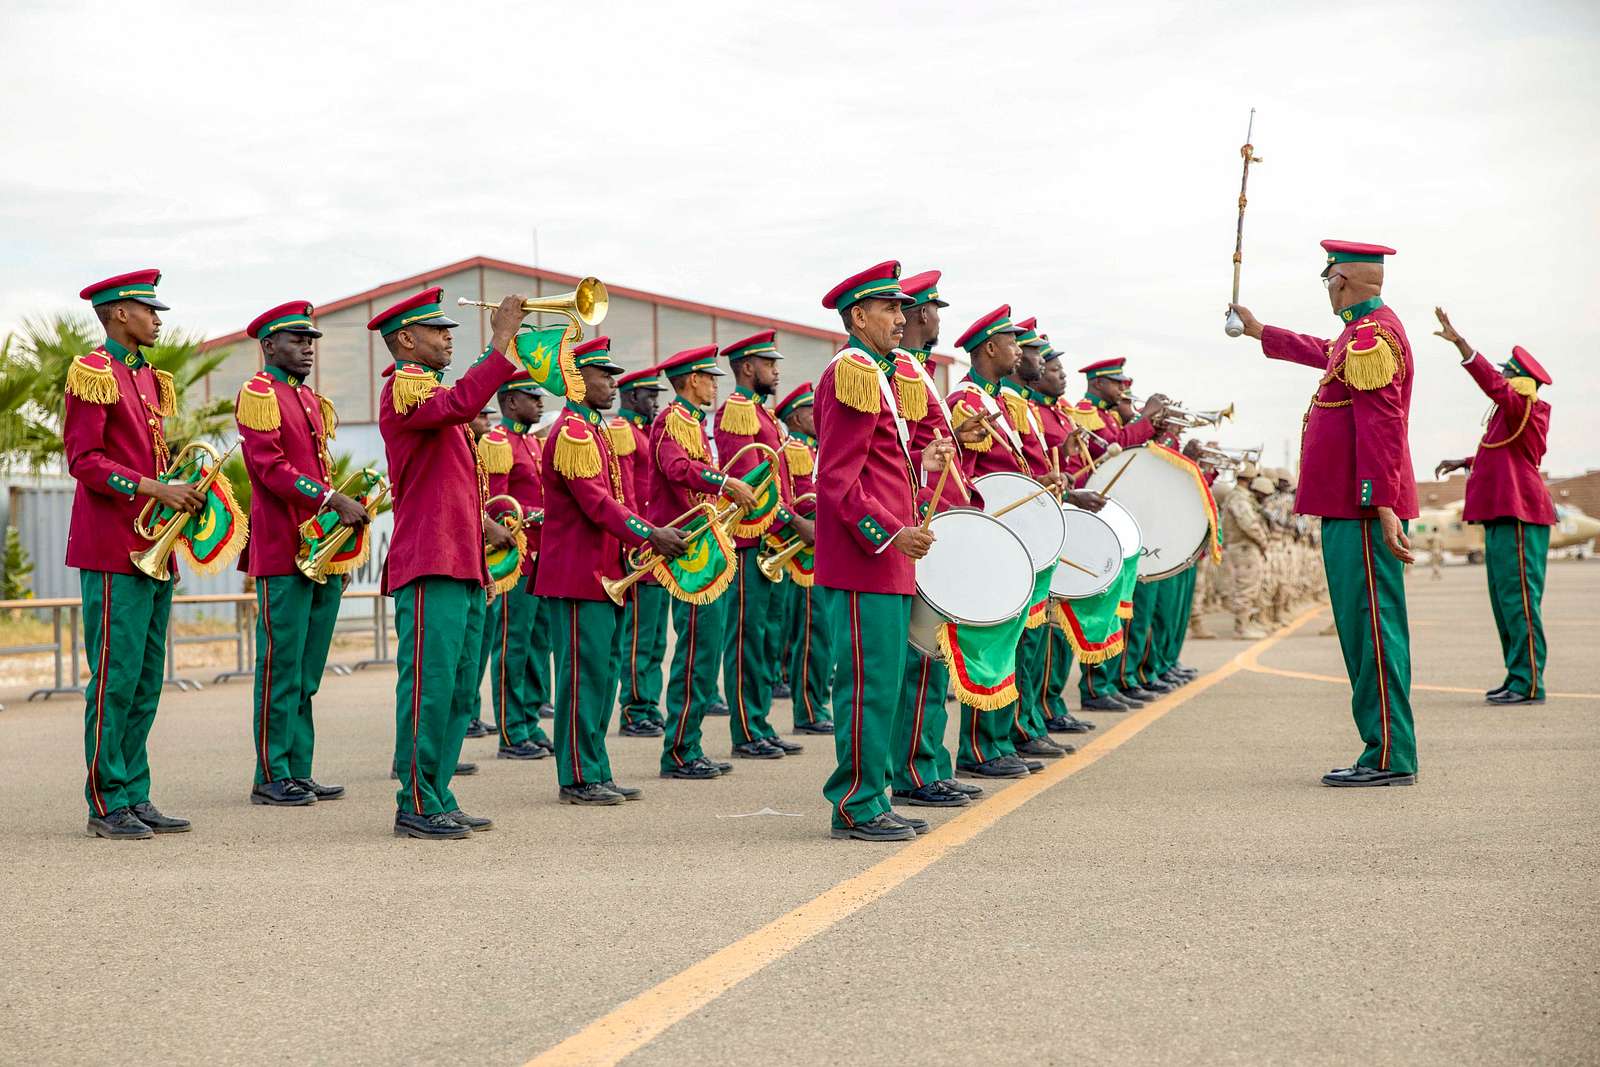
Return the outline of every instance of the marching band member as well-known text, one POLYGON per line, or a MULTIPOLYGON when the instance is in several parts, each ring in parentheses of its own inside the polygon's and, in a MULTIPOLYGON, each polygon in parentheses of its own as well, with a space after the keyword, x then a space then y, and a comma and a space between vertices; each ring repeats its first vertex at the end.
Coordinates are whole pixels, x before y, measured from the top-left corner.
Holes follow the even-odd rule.
POLYGON ((539 723, 538 706, 549 680, 535 655, 536 640, 549 641, 541 621, 540 601, 533 592, 544 504, 542 480, 542 443, 531 432, 543 415, 543 389, 526 373, 501 384, 497 392, 501 421, 478 439, 478 452, 488 477, 490 495, 514 497, 522 507, 526 549, 521 566, 522 581, 489 602, 485 629, 489 636, 491 693, 499 737, 497 759, 541 760, 554 753, 554 745, 539 723))
POLYGON ((823 306, 839 313, 850 338, 816 383, 815 418, 821 447, 817 466, 816 585, 824 589, 837 632, 841 660, 835 679, 835 767, 823 790, 832 807, 832 837, 885 841, 907 840, 928 828, 926 822, 893 812, 889 799, 890 737, 900 694, 915 582, 914 565, 932 547, 933 535, 918 523, 917 498, 926 473, 954 461, 950 442, 931 445, 924 454, 921 472, 911 457, 909 432, 898 400, 896 348, 904 333, 903 305, 911 300, 899 287, 900 264, 889 260, 843 280, 824 297, 823 306))
MULTIPOLYGON (((729 590, 726 625, 731 650, 725 661, 723 691, 729 705, 733 756, 740 758, 773 759, 803 751, 803 746, 780 738, 768 720, 777 672, 770 631, 774 617, 781 622, 781 585, 764 578, 756 564, 761 552, 762 536, 744 531, 734 537, 739 559, 734 589, 729 590)), ((775 451, 781 446, 781 427, 764 403, 775 393, 779 377, 778 361, 783 358, 775 344, 775 331, 766 330, 729 345, 720 351, 733 371, 735 388, 716 413, 714 437, 718 454, 729 464, 724 471, 731 478, 743 478, 763 462, 762 453, 748 452, 735 461, 734 454, 753 441, 775 451)), ((775 517, 765 520, 779 531, 791 526, 798 535, 810 539, 812 521, 789 513, 786 500, 779 499, 775 517)))
MULTIPOLYGON (((492 590, 489 595, 476 663, 475 680, 471 686, 463 689, 461 696, 468 706, 468 723, 465 737, 471 738, 486 737, 497 732, 497 724, 493 727, 483 721, 481 717, 483 680, 490 660, 495 636, 490 620, 497 596, 492 590)), ((493 426, 497 412, 494 404, 486 404, 484 408, 468 425, 475 450, 479 452, 480 467, 482 462, 481 445, 493 426)), ((477 772, 476 765, 471 765, 470 774, 477 772)))
POLYGON ((320 686, 337 620, 345 579, 339 575, 321 584, 301 573, 295 562, 303 541, 299 526, 323 510, 332 510, 344 526, 366 525, 372 518, 363 505, 335 488, 328 444, 338 425, 333 405, 306 384, 315 363, 317 331, 310 302, 292 301, 264 312, 247 326, 246 335, 259 342, 264 368, 241 387, 235 409, 245 466, 251 485, 250 527, 253 535, 239 564, 255 581, 257 604, 256 657, 252 722, 256 757, 252 804, 298 806, 343 797, 344 786, 318 784, 311 775, 314 740, 312 701, 320 686))
POLYGON ((1331 240, 1321 242, 1327 255, 1322 279, 1343 331, 1332 341, 1261 324, 1245 307, 1234 305, 1247 335, 1259 341, 1266 356, 1314 367, 1321 376, 1304 424, 1296 513, 1321 516, 1321 539, 1331 603, 1352 689, 1352 711, 1365 749, 1354 765, 1323 775, 1323 784, 1340 787, 1410 786, 1417 770, 1415 735, 1409 695, 1411 670, 1403 565, 1414 562, 1405 524, 1417 515, 1417 499, 1407 437, 1414 368, 1411 350, 1398 316, 1381 299, 1385 257, 1396 252, 1384 246, 1331 240))
MULTIPOLYGON (((621 673, 621 735, 659 738, 665 730, 661 706, 663 661, 665 656, 668 593, 659 583, 646 578, 630 587, 626 594, 618 650, 621 673)), ((658 367, 623 374, 617 381, 620 398, 619 414, 610 421, 611 441, 622 465, 629 506, 636 514, 650 515, 649 495, 653 480, 649 429, 658 412, 660 392, 667 387, 658 367)))
POLYGON ((624 370, 610 359, 609 339, 601 336, 571 348, 574 372, 563 371, 566 405, 549 432, 549 461, 542 472, 547 515, 541 539, 549 566, 538 567, 535 589, 540 597, 553 599, 555 663, 555 740, 561 802, 582 806, 606 806, 640 798, 641 790, 615 782, 606 751, 606 731, 617 692, 617 639, 622 610, 605 594, 600 580, 623 577, 623 548, 647 546, 666 559, 676 558, 685 548, 681 533, 667 526, 653 526, 627 506, 622 469, 603 415, 615 397, 615 376, 624 370))
POLYGON ((433 840, 464 837, 492 826, 492 820, 463 814, 450 787, 470 716, 470 690, 478 683, 488 580, 483 541, 501 548, 516 544, 510 532, 484 514, 489 489, 468 426, 498 387, 521 370, 507 353, 523 316, 521 296, 507 296, 491 315, 492 338, 482 358, 451 387, 440 382, 453 356, 450 330, 460 325, 443 314, 440 287, 431 287, 374 316, 367 329, 380 333, 393 359, 379 401, 379 427, 385 443, 394 500, 394 530, 384 567, 383 592, 395 598, 397 657, 395 768, 400 778, 394 827, 396 835, 433 840))
POLYGON ((1552 384, 1551 375, 1523 347, 1514 346, 1511 357, 1497 370, 1462 337, 1442 309, 1435 309, 1441 328, 1436 334, 1456 347, 1461 354, 1462 366, 1495 406, 1474 457, 1440 462, 1434 477, 1462 468, 1468 471, 1462 520, 1484 524, 1485 560, 1491 604, 1507 673, 1502 684, 1485 694, 1487 703, 1498 705, 1544 703, 1546 645, 1541 610, 1551 526, 1558 520, 1538 467, 1546 451, 1551 406, 1538 395, 1539 386, 1552 384))
MULTIPOLYGON (((651 519, 660 525, 699 504, 723 495, 743 507, 754 507, 757 499, 748 486, 713 465, 711 441, 705 429, 706 409, 716 402, 716 378, 725 374, 717 364, 717 345, 706 345, 680 351, 659 364, 676 396, 657 417, 651 429, 652 480, 650 494, 651 519)), ((672 620, 675 641, 666 694, 666 720, 660 769, 662 777, 704 781, 732 771, 732 765, 711 761, 701 748, 702 721, 716 695, 717 675, 724 654, 728 598, 725 590, 706 604, 673 599, 672 620)))
POLYGON ((66 379, 62 436, 68 471, 77 482, 66 548, 65 565, 79 569, 85 647, 90 670, 85 713, 86 800, 89 807, 88 833, 107 839, 136 839, 191 830, 190 821, 163 815, 149 800, 151 778, 146 743, 161 697, 173 582, 147 576, 132 565, 129 555, 149 546, 133 529, 146 498, 174 511, 198 512, 205 500, 194 486, 159 480, 170 459, 162 421, 177 413, 172 375, 151 367, 140 350, 156 343, 166 305, 155 296, 161 273, 153 269, 119 275, 85 287, 78 296, 90 302, 107 336, 103 344, 72 361, 66 379))
MULTIPOLYGON (((788 674, 791 685, 794 728, 797 733, 832 734, 834 729, 830 706, 832 683, 835 666, 834 627, 824 611, 822 593, 813 585, 794 585, 792 639, 788 642, 789 658, 788 674)), ((804 382, 780 401, 775 410, 788 432, 781 453, 791 501, 815 491, 817 440, 815 432, 813 382, 804 382)))

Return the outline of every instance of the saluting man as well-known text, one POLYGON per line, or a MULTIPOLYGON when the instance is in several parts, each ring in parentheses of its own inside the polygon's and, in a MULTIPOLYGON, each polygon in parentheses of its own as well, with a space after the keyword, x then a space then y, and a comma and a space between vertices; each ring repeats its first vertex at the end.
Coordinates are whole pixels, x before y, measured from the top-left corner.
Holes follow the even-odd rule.
POLYGON ((373 317, 367 329, 380 333, 393 359, 379 401, 379 427, 385 443, 394 504, 394 528, 383 572, 383 592, 395 598, 397 657, 395 769, 400 779, 394 828, 396 835, 435 840, 466 837, 492 827, 492 820, 463 813, 450 787, 471 715, 470 691, 477 685, 489 581, 483 543, 505 548, 515 544, 512 534, 485 513, 489 487, 468 426, 501 384, 523 369, 507 353, 523 316, 521 296, 507 296, 491 315, 492 338, 482 358, 453 386, 442 385, 443 370, 452 363, 452 329, 460 325, 443 314, 440 286, 424 290, 373 317))
POLYGON ((250 542, 239 564, 254 580, 258 598, 253 723, 256 757, 252 804, 297 807, 344 796, 344 786, 319 784, 311 777, 314 742, 312 699, 319 689, 338 616, 345 579, 339 574, 320 584, 300 573, 295 562, 303 541, 299 527, 325 509, 335 513, 341 525, 353 527, 370 522, 371 516, 360 503, 334 488, 329 443, 338 425, 333 405, 306 384, 315 364, 317 331, 310 302, 293 301, 265 311, 247 326, 246 334, 259 342, 264 368, 241 387, 235 404, 244 462, 251 485, 250 542))
MULTIPOLYGON (((833 625, 823 610, 824 601, 814 584, 802 586, 796 581, 793 595, 791 636, 787 646, 794 729, 798 733, 825 735, 834 732, 830 704, 835 658, 833 625)), ((787 433, 781 454, 792 501, 814 493, 817 446, 814 417, 814 387, 808 380, 778 402, 775 413, 784 423, 787 433)))
MULTIPOLYGON (((659 738, 665 730, 661 704, 668 610, 666 589, 652 579, 645 579, 632 585, 626 593, 618 645, 621 679, 621 735, 659 738)), ((659 408, 660 395, 667 385, 657 367, 622 374, 617 380, 620 397, 620 411, 609 423, 613 446, 622 466, 629 507, 637 514, 649 516, 652 463, 649 430, 659 408)))
POLYGON ((1382 245, 1326 240, 1322 279, 1343 331, 1332 341, 1261 324, 1246 308, 1235 306, 1249 336, 1259 340, 1266 356, 1314 367, 1321 376, 1304 423, 1296 513, 1320 516, 1324 564, 1329 579, 1330 599, 1352 689, 1352 711, 1366 748, 1354 765, 1324 775, 1324 785, 1348 787, 1413 785, 1418 762, 1409 693, 1411 670, 1403 565, 1414 562, 1405 524, 1417 515, 1417 500, 1407 434, 1414 370, 1412 353, 1398 317, 1381 299, 1385 257, 1396 251, 1382 245))
POLYGON ((525 373, 502 384, 496 392, 502 421, 478 439, 479 455, 488 476, 490 496, 512 496, 521 506, 526 547, 518 583, 488 603, 486 628, 490 648, 489 677, 499 736, 498 759, 540 760, 554 753, 554 744, 539 725, 538 706, 549 682, 536 654, 536 644, 549 644, 540 621, 540 601, 533 591, 544 511, 542 444, 532 431, 542 417, 544 390, 525 373))
POLYGON ((87 825, 90 835, 111 839, 146 839, 154 833, 188 832, 190 821, 163 815, 150 801, 150 771, 146 742, 156 714, 162 686, 175 561, 165 580, 149 577, 133 566, 129 556, 150 547, 133 529, 146 502, 191 513, 202 508, 204 497, 190 485, 165 483, 158 478, 171 462, 162 422, 176 413, 176 392, 171 375, 150 366, 141 350, 157 343, 165 304, 155 296, 161 272, 150 269, 115 276, 85 287, 78 296, 90 302, 107 336, 102 345, 73 360, 67 374, 62 437, 69 474, 77 481, 66 548, 65 565, 79 569, 85 646, 90 672, 86 693, 85 734, 87 825))
MULTIPOLYGON (((743 507, 753 508, 757 499, 748 485, 723 473, 714 463, 711 442, 705 426, 706 409, 716 402, 716 378, 725 374, 717 364, 717 345, 704 345, 680 351, 658 365, 676 394, 651 425, 650 444, 653 466, 650 496, 651 522, 666 525, 699 504, 724 496, 743 507)), ((726 644, 728 592, 725 588, 704 604, 673 598, 671 612, 675 643, 666 694, 666 715, 660 771, 662 777, 704 781, 732 771, 732 764, 709 760, 701 747, 702 723, 716 694, 718 673, 726 644)))
POLYGON ((1553 383, 1548 371, 1522 346, 1513 347, 1511 357, 1497 370, 1455 330, 1443 309, 1435 309, 1441 328, 1436 334, 1457 347, 1464 368, 1495 405, 1474 457, 1440 462, 1434 477, 1465 468, 1468 472, 1462 520, 1484 524, 1485 561, 1491 604, 1507 672, 1501 684, 1486 693, 1486 703, 1497 705, 1544 703, 1546 647, 1541 610, 1551 526, 1558 520, 1539 470, 1547 445, 1551 406, 1537 394, 1540 386, 1553 383))

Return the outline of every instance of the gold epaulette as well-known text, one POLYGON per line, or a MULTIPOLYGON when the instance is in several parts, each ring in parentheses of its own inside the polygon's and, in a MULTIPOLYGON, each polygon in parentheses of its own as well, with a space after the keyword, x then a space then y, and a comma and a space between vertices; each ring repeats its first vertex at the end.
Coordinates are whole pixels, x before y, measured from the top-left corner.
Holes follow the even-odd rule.
POLYGON ((513 462, 513 454, 505 428, 501 425, 492 428, 477 441, 478 456, 486 473, 493 474, 505 474, 510 472, 513 462))
POLYGON ((866 414, 877 414, 881 411, 880 372, 876 364, 865 354, 855 351, 846 351, 834 364, 834 385, 837 399, 846 406, 866 414))
POLYGON ((256 431, 265 432, 275 431, 281 427, 281 414, 271 375, 261 372, 249 379, 241 389, 236 400, 236 418, 240 426, 256 431))
POLYGON ((926 384, 921 374, 913 366, 907 374, 901 360, 897 360, 894 378, 894 386, 897 404, 903 419, 915 422, 926 418, 929 406, 926 384))
POLYGON ((158 390, 158 413, 165 418, 174 417, 177 413, 177 399, 175 383, 173 376, 170 372, 152 367, 158 390))
POLYGON ((1018 394, 1002 390, 1001 397, 1005 407, 1008 419, 1019 435, 1024 436, 1031 434, 1031 420, 1028 413, 1026 398, 1018 394))
POLYGON ((708 458, 704 437, 701 428, 701 423, 688 414, 679 406, 675 404, 668 411, 665 428, 667 434, 682 447, 690 458, 704 460, 708 458))
POLYGON ((759 432, 760 426, 753 399, 742 396, 736 393, 727 399, 717 418, 717 430, 738 436, 753 437, 759 432))
POLYGON ((429 371, 417 366, 398 365, 394 371, 392 386, 392 405, 397 414, 406 414, 413 408, 429 399, 440 386, 438 379, 429 371))
POLYGON ((335 438, 338 424, 338 419, 336 411, 331 401, 320 393, 316 393, 324 429, 324 435, 329 439, 335 438))
POLYGON ((1537 381, 1530 377, 1521 376, 1508 379, 1508 385, 1517 393, 1526 398, 1535 398, 1537 394, 1537 381))
POLYGON ((1069 417, 1074 425, 1090 431, 1099 431, 1105 428, 1105 423, 1099 411, 1091 404, 1084 403, 1066 408, 1069 417))
POLYGON ((797 439, 790 439, 784 443, 784 457, 790 474, 794 476, 807 476, 813 474, 815 469, 815 460, 809 447, 803 442, 797 439))
POLYGON ((119 399, 120 395, 109 356, 103 351, 95 350, 74 358, 68 369, 65 384, 67 393, 81 401, 98 404, 115 404, 119 399))
POLYGON ((552 463, 557 472, 566 478, 592 478, 600 474, 602 465, 599 446, 590 428, 583 422, 569 418, 559 425, 553 450, 552 463))
POLYGON ((1399 367, 1398 342, 1374 322, 1364 322, 1358 326, 1355 336, 1348 342, 1343 367, 1343 379, 1351 388, 1367 391, 1383 388, 1395 380, 1399 367))
POLYGON ((620 457, 634 454, 637 449, 636 439, 631 424, 625 419, 618 416, 609 421, 608 429, 614 453, 620 457))
MULTIPOLYGON (((952 405, 952 424, 957 428, 973 417, 978 415, 982 412, 971 407, 962 399, 956 399, 952 405)), ((960 447, 966 450, 976 452, 986 452, 993 446, 993 435, 991 431, 978 441, 974 442, 960 441, 960 447)))

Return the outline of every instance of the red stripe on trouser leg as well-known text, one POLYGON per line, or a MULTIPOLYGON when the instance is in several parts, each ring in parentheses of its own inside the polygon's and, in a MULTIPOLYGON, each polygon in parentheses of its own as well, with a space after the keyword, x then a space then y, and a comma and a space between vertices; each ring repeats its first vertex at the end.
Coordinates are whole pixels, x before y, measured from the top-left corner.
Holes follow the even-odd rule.
POLYGON ((924 719, 924 704, 932 661, 925 657, 919 657, 921 663, 915 700, 915 709, 911 731, 910 747, 907 756, 907 768, 917 788, 921 788, 925 784, 916 770, 916 759, 919 748, 924 719))
POLYGON ((799 696, 805 710, 807 724, 814 723, 816 718, 809 692, 811 628, 810 620, 812 591, 809 587, 804 590, 804 598, 800 609, 803 617, 803 630, 801 644, 799 677, 795 682, 792 688, 799 696))
POLYGON ((509 702, 507 671, 509 644, 509 627, 510 621, 509 600, 512 590, 501 595, 501 603, 497 613, 501 616, 500 625, 500 651, 496 685, 499 709, 498 713, 500 740, 501 745, 509 747, 511 743, 507 729, 509 702))
POLYGON ((858 593, 853 591, 848 593, 853 672, 852 711, 851 733, 852 739, 852 766, 853 778, 851 787, 839 803, 840 814, 848 826, 855 826, 854 821, 848 810, 848 804, 859 788, 861 780, 861 746, 864 711, 864 682, 862 670, 858 593))
POLYGON ((101 647, 97 661, 96 678, 96 735, 95 750, 90 763, 89 774, 90 788, 97 815, 104 816, 108 813, 100 787, 99 761, 103 735, 106 676, 109 660, 110 614, 112 576, 108 573, 102 573, 102 600, 100 633, 101 647))
POLYGON ((580 719, 579 713, 580 689, 579 645, 577 604, 571 601, 568 605, 569 615, 570 683, 571 697, 569 703, 569 743, 575 781, 580 786, 585 784, 581 760, 579 739, 580 719))
POLYGON ((641 595, 636 584, 629 592, 632 619, 629 666, 630 692, 630 700, 635 706, 640 702, 638 664, 638 644, 641 595))
POLYGON ((265 652, 259 712, 260 718, 260 736, 259 751, 263 780, 269 783, 273 781, 270 765, 270 713, 274 644, 270 610, 270 595, 267 578, 258 579, 258 589, 263 626, 268 641, 265 652))
POLYGON ((1389 707, 1384 649, 1381 630, 1381 606, 1378 597, 1370 534, 1372 520, 1363 520, 1361 525, 1363 541, 1364 562, 1369 601, 1369 613, 1371 621, 1376 672, 1378 685, 1382 739, 1379 770, 1389 770, 1390 738, 1389 707))
POLYGON ((1539 691, 1539 667, 1536 648, 1527 575, 1523 524, 1517 520, 1516 527, 1520 591, 1522 600, 1524 623, 1527 636, 1530 678, 1529 698, 1536 697, 1539 691))
POLYGON ((420 724, 421 685, 424 648, 424 583, 420 581, 415 585, 415 602, 416 632, 414 636, 413 668, 412 727, 413 731, 411 765, 410 770, 414 815, 424 815, 418 782, 418 751, 420 724))
POLYGON ((675 763, 680 767, 685 765, 680 753, 689 714, 693 704, 694 687, 693 682, 699 605, 691 605, 688 609, 687 640, 684 677, 685 692, 684 701, 678 717, 678 725, 670 752, 675 763))
POLYGON ((735 646, 734 650, 736 703, 742 734, 747 741, 751 740, 745 696, 744 647, 744 629, 746 610, 746 603, 744 579, 748 572, 741 569, 741 573, 735 583, 738 591, 737 608, 737 615, 735 619, 735 646))

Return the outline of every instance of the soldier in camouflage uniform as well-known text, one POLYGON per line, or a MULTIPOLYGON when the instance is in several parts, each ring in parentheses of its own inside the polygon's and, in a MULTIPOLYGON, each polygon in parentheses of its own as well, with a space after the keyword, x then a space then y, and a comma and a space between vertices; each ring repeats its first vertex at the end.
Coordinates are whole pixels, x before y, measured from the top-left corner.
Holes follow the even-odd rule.
POLYGON ((1258 639, 1267 635, 1257 620, 1261 608, 1262 583, 1266 572, 1266 558, 1271 542, 1271 535, 1261 502, 1271 496, 1274 487, 1268 478, 1257 476, 1247 488, 1237 487, 1229 493, 1221 510, 1225 550, 1223 564, 1228 586, 1228 610, 1235 616, 1234 638, 1258 639))

